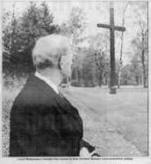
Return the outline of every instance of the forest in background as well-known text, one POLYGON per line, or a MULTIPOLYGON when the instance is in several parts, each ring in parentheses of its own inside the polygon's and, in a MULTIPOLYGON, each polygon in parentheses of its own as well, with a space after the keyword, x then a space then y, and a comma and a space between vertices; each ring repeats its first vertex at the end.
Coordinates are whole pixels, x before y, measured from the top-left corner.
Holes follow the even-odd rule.
MULTIPOLYGON (((73 55, 73 60, 71 81, 71 85, 76 86, 91 87, 96 86, 109 85, 110 69, 110 58, 109 49, 110 45, 109 40, 109 32, 106 30, 95 35, 91 35, 85 36, 83 34, 87 26, 87 21, 86 14, 83 9, 77 6, 73 7, 72 8, 67 21, 66 21, 61 24, 54 24, 54 16, 46 2, 42 2, 38 6, 35 2, 31 2, 29 6, 23 11, 21 15, 15 15, 15 2, 12 9, 12 13, 4 10, 2 23, 3 62, 3 76, 6 83, 10 83, 10 78, 13 79, 22 77, 26 77, 34 71, 31 55, 35 42, 39 37, 55 33, 61 34, 70 37, 72 41, 73 55), (88 41, 88 47, 81 46, 84 41, 88 41)), ((126 55, 132 56, 130 60, 127 64, 123 64, 122 53, 122 46, 119 46, 121 50, 120 58, 116 60, 116 80, 118 86, 119 79, 120 77, 120 85, 141 85, 144 87, 148 87, 148 33, 147 10, 147 3, 140 3, 135 4, 131 3, 125 4, 125 11, 123 10, 123 15, 120 17, 123 21, 123 26, 126 19, 124 12, 126 12, 126 7, 129 6, 134 7, 134 11, 136 15, 136 19, 133 23, 138 26, 136 35, 130 42, 133 51, 126 55)), ((116 33, 115 37, 121 40, 121 45, 122 41, 126 36, 122 37, 123 33, 116 33)))

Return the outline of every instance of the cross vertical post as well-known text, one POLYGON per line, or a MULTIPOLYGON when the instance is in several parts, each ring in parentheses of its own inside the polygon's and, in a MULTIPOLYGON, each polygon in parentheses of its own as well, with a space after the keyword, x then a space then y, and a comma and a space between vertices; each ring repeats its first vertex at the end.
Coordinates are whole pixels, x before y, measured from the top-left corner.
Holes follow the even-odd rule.
POLYGON ((116 92, 116 77, 115 62, 115 46, 114 48, 115 42, 115 33, 113 32, 117 31, 121 31, 124 32, 126 30, 125 27, 117 26, 114 25, 114 9, 113 2, 110 2, 110 25, 104 24, 97 24, 97 27, 105 28, 110 30, 110 92, 111 94, 115 94, 116 92))
POLYGON ((110 27, 111 25, 110 32, 110 92, 111 94, 115 94, 116 93, 116 89, 115 87, 116 83, 116 79, 115 64, 115 49, 114 44, 115 46, 114 42, 115 43, 114 26, 114 11, 113 2, 110 2, 110 27))

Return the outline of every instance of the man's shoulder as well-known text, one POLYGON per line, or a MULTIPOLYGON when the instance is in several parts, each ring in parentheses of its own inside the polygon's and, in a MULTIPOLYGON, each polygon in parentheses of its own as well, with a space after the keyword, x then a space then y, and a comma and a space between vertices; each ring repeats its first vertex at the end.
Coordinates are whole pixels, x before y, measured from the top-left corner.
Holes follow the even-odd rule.
POLYGON ((51 89, 46 86, 48 85, 46 85, 37 78, 33 77, 29 77, 29 78, 24 86, 16 98, 16 103, 19 104, 30 104, 28 105, 37 104, 46 104, 44 103, 49 104, 47 103, 51 104, 54 103, 55 98, 55 94, 54 93, 51 89))

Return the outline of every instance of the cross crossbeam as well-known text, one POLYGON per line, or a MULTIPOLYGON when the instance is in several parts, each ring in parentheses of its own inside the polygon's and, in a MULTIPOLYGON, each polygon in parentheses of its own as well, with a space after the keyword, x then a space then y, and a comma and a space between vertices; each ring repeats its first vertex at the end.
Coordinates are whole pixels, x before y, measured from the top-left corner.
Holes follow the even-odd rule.
POLYGON ((119 31, 125 32, 124 31, 127 29, 125 27, 117 26, 112 27, 111 25, 103 24, 97 24, 97 27, 100 27, 109 29, 114 28, 114 30, 119 31))

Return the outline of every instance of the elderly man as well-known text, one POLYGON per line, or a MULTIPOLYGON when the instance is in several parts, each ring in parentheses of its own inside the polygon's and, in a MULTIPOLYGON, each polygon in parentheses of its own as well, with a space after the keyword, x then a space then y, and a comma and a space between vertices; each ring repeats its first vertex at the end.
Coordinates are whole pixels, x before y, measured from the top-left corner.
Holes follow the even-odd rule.
POLYGON ((70 76, 71 72, 72 57, 71 52, 69 39, 60 35, 50 35, 45 37, 40 38, 36 43, 32 53, 33 60, 36 70, 35 74, 30 77, 27 81, 24 87, 16 98, 11 111, 10 126, 10 156, 79 156, 80 154, 86 156, 90 156, 88 149, 92 151, 94 148, 87 143, 82 140, 83 134, 83 130, 82 121, 80 116, 76 108, 72 106, 68 100, 59 94, 58 86, 62 80, 63 75, 70 76), (82 148, 83 145, 89 149, 82 148))

